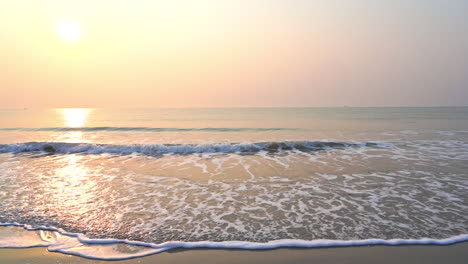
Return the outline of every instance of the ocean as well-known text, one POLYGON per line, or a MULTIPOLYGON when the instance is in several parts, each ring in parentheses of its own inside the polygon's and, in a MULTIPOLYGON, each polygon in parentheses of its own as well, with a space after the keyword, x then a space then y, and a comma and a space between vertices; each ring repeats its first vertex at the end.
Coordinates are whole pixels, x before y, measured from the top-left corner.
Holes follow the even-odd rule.
POLYGON ((0 247, 24 247, 45 246, 50 250, 97 259, 124 259, 152 254, 175 248, 230 248, 263 249, 282 247, 312 247, 387 244, 449 244, 468 240, 468 107, 372 108, 339 107, 335 108, 250 108, 226 109, 35 109, 0 110, 0 247))

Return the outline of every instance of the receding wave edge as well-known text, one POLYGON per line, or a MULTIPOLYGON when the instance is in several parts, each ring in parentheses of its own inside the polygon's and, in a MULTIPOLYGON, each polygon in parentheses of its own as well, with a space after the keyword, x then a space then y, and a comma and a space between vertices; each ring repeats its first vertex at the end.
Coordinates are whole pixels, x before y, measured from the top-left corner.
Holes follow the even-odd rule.
MULTIPOLYGON (((21 236, 17 236, 15 240, 10 237, 0 237, 0 248, 21 248, 46 247, 49 251, 78 256, 90 259, 101 260, 121 260, 141 257, 151 255, 178 248, 191 249, 200 248, 262 250, 288 247, 307 248, 334 247, 360 246, 373 245, 448 245, 468 241, 468 234, 463 234, 443 239, 422 238, 418 239, 392 239, 388 240, 382 239, 344 240, 329 240, 325 239, 311 240, 284 239, 265 242, 231 241, 216 242, 210 241, 189 242, 177 241, 170 241, 159 244, 148 243, 136 241, 112 239, 91 239, 83 234, 67 232, 62 229, 53 227, 33 227, 29 225, 14 223, 0 223, 0 227, 5 228, 11 227, 18 228, 23 228, 25 232, 36 232, 38 239, 31 239, 31 236, 23 240, 21 236), (118 251, 116 246, 123 244, 132 248, 131 253, 118 251)), ((16 235, 18 231, 11 233, 16 235)))

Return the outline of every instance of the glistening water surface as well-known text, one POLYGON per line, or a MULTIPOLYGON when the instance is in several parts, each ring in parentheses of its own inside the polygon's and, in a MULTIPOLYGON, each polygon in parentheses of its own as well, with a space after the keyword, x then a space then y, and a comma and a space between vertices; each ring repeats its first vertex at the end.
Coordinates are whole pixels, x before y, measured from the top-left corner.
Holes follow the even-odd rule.
POLYGON ((46 227, 61 228, 60 233, 44 230, 28 232, 16 227, 0 228, 0 246, 46 245, 64 252, 99 258, 122 258, 155 252, 131 248, 119 249, 81 251, 78 246, 104 238, 138 241, 149 247, 170 241, 199 242, 213 241, 224 247, 253 248, 277 240, 306 245, 319 240, 351 241, 403 239, 407 241, 427 238, 443 241, 454 237, 465 241, 468 230, 468 108, 297 108, 245 109, 138 109, 128 110, 84 109, 0 110, 0 222, 24 224, 29 228, 46 227), (70 238, 65 232, 80 233, 81 240, 67 245, 62 237, 70 238), (244 241, 243 245, 233 244, 227 241, 244 241))

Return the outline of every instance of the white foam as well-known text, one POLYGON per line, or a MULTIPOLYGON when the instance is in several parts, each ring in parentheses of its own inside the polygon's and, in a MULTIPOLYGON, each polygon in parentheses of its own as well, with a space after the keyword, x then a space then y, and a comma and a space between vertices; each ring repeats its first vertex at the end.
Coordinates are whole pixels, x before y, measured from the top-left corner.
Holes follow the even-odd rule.
POLYGON ((136 153, 146 155, 182 154, 207 153, 256 153, 264 151, 270 152, 293 151, 302 151, 307 152, 324 150, 328 150, 336 148, 341 149, 353 147, 364 147, 368 146, 381 147, 388 146, 382 143, 367 142, 363 143, 353 142, 308 141, 282 141, 278 142, 239 143, 194 144, 152 144, 130 145, 97 144, 81 143, 47 142, 32 142, 13 144, 0 144, 0 153, 40 152, 64 154, 80 153, 83 154, 101 154, 105 153, 112 154, 128 155, 136 153))
POLYGON ((3 228, 0 231, 0 248, 18 248, 45 247, 50 251, 79 256, 86 258, 100 260, 122 260, 146 256, 178 248, 193 249, 198 248, 231 249, 262 250, 288 247, 307 248, 332 247, 360 246, 371 245, 448 245, 468 241, 468 234, 463 234, 443 239, 422 238, 420 239, 393 239, 389 240, 381 239, 347 240, 329 240, 325 239, 311 240, 283 239, 261 243, 257 242, 239 241, 226 241, 220 242, 204 241, 194 242, 172 241, 159 244, 146 243, 136 241, 112 239, 91 239, 82 234, 66 232, 63 229, 51 227, 36 227, 15 223, 0 223, 3 228), (131 249, 126 252, 117 246, 122 244, 131 249), (19 232, 17 228, 24 228, 23 232, 19 232))

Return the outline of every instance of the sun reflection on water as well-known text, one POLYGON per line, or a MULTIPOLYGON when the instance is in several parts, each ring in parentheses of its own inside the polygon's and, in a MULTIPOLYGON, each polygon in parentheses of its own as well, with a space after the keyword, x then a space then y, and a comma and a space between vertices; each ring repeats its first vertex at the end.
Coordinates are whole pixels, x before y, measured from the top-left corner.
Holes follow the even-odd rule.
POLYGON ((95 190, 97 186, 92 176, 94 172, 87 168, 83 163, 84 156, 76 155, 66 155, 60 162, 61 166, 54 169, 54 175, 50 183, 51 192, 56 208, 66 215, 70 219, 64 219, 70 221, 75 221, 79 218, 81 214, 85 213, 91 209, 94 209, 91 203, 94 199, 95 190))
POLYGON ((87 122, 88 117, 90 113, 94 109, 80 108, 68 108, 64 109, 57 109, 61 114, 63 118, 64 125, 67 127, 72 128, 76 128, 85 126, 87 122))
MULTIPOLYGON (((63 125, 68 128, 78 128, 86 126, 90 113, 95 109, 83 108, 65 108, 63 109, 55 109, 60 115, 62 119, 63 125)), ((69 131, 65 133, 61 132, 55 136, 56 140, 62 142, 73 143, 77 143, 86 142, 89 140, 85 140, 83 136, 83 132, 79 131, 69 131)))
POLYGON ((52 136, 54 137, 56 141, 60 142, 71 143, 85 143, 92 142, 83 136, 83 132, 79 131, 71 131, 64 133, 62 132, 52 136))

